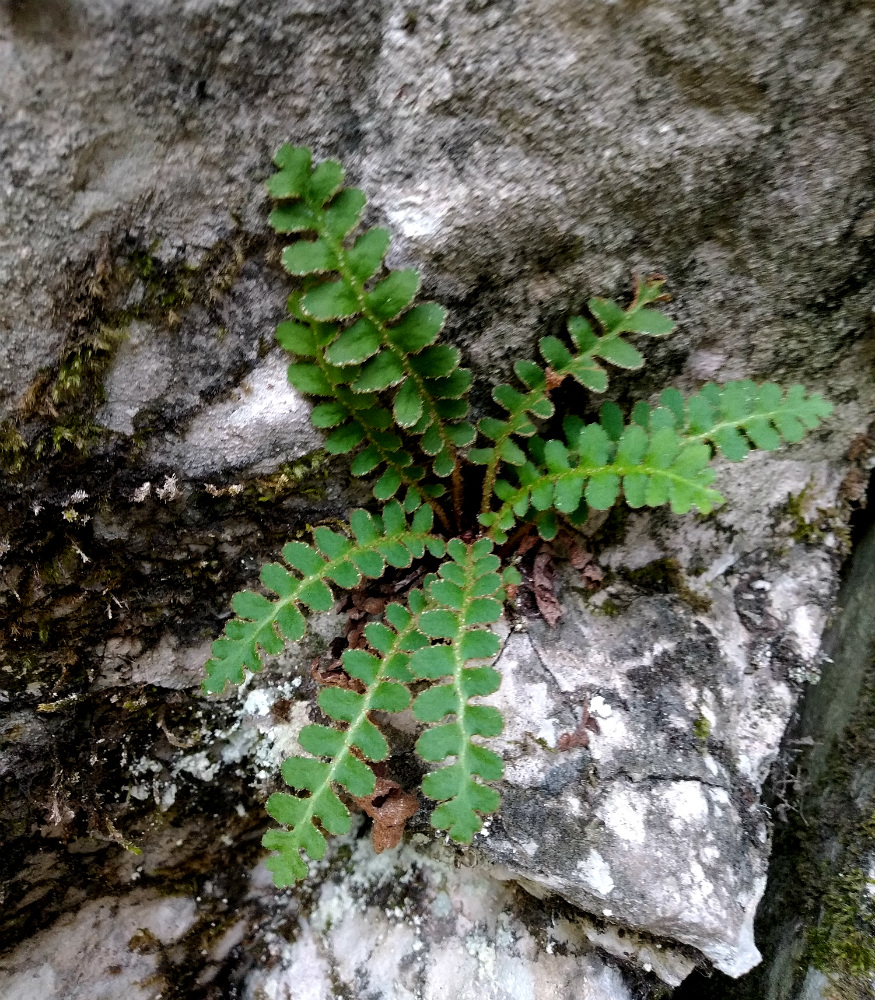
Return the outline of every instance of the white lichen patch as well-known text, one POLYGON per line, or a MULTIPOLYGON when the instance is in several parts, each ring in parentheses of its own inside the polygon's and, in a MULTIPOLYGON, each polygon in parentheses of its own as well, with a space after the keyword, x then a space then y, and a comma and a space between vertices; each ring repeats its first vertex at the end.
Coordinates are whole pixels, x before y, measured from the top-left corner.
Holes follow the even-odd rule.
POLYGON ((596 849, 590 849, 585 859, 581 859, 577 865, 577 873, 590 889, 599 895, 605 897, 609 896, 615 886, 608 863, 596 849))
POLYGON ((702 784, 694 781, 676 781, 669 784, 661 790, 661 798, 664 809, 670 816, 669 822, 672 829, 679 834, 692 825, 699 828, 705 827, 708 817, 708 804, 702 784))
POLYGON ((601 720, 606 720, 612 715, 613 709, 601 695, 595 695, 590 699, 589 706, 589 710, 592 715, 601 720))
POLYGON ((215 777, 220 766, 219 762, 212 760, 205 750, 184 756, 175 762, 172 769, 174 774, 184 772, 203 782, 211 782, 215 777))
MULTIPOLYGON (((768 600, 771 612, 781 621, 787 625, 789 634, 797 647, 800 657, 810 662, 814 661, 818 655, 822 633, 826 623, 826 613, 822 607, 811 602, 809 598, 812 592, 811 580, 797 573, 782 574, 775 579, 768 594, 768 600)), ((820 568, 820 573, 826 576, 827 566, 823 564, 820 568)))
POLYGON ((645 821, 647 806, 647 800, 632 787, 621 785, 613 787, 610 793, 598 808, 597 815, 617 838, 628 843, 639 845, 644 843, 646 834, 645 821))

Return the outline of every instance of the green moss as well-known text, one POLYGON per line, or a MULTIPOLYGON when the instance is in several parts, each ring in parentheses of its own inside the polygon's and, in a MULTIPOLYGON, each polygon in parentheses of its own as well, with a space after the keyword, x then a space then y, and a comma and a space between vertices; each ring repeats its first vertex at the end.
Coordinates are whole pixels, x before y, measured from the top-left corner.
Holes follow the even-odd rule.
POLYGON ((711 723, 706 717, 700 715, 695 721, 693 725, 693 734, 695 738, 703 743, 707 742, 711 734, 711 723))
POLYGON ((51 401, 56 404, 74 399, 85 391, 96 389, 100 392, 102 380, 124 336, 123 331, 105 326, 100 326, 92 335, 70 346, 61 360, 50 393, 51 401))
MULTIPOLYGON (((836 977, 848 987, 855 986, 875 974, 875 880, 870 873, 870 867, 875 857, 875 810, 862 820, 850 823, 841 836, 842 850, 834 863, 822 862, 819 869, 820 892, 818 896, 820 912, 818 923, 810 929, 808 937, 808 956, 810 963, 822 971, 836 977)), ((871 755, 875 749, 875 727, 868 732, 867 748, 871 755)), ((853 817, 855 812, 850 805, 845 814, 853 817)), ((856 997, 857 993, 847 992, 848 997, 856 997)), ((862 759, 873 760, 873 755, 862 759)), ((875 695, 871 689, 867 695, 875 695)))
POLYGON ((826 537, 831 534, 837 538, 845 552, 850 550, 850 535, 842 511, 835 507, 811 509, 811 497, 814 487, 813 482, 809 482, 804 489, 797 494, 791 494, 780 510, 779 516, 784 520, 789 521, 790 537, 797 543, 809 545, 822 545, 826 537))
POLYGON ((276 502, 291 494, 307 496, 311 498, 324 495, 324 483, 328 475, 331 456, 322 449, 318 449, 290 463, 285 463, 274 473, 268 476, 258 478, 248 485, 249 492, 261 502, 276 502))
POLYGON ((7 420, 0 423, 0 470, 12 474, 19 472, 24 464, 27 451, 27 444, 12 421, 7 420))
MULTIPOLYGON (((837 873, 831 880, 823 897, 820 924, 811 931, 809 941, 811 963, 821 970, 851 977, 867 976, 875 973, 875 896, 872 892, 875 882, 862 868, 856 867, 837 873)), ((875 837, 870 845, 875 850, 875 837)))
POLYGON ((238 234, 212 247, 196 267, 186 262, 168 263, 156 258, 157 241, 147 250, 137 249, 118 265, 119 274, 130 289, 137 279, 143 286, 140 300, 124 309, 124 317, 129 322, 135 319, 173 326, 179 322, 183 310, 195 301, 208 308, 222 298, 231 288, 253 247, 253 238, 238 234))
POLYGON ((103 380, 125 335, 124 330, 100 323, 94 331, 78 332, 67 344, 54 371, 42 370, 26 392, 22 406, 16 418, 6 422, 0 436, 0 460, 8 472, 20 472, 50 456, 65 454, 80 457, 87 456, 93 447, 107 436, 107 431, 94 423, 92 417, 105 398, 103 380), (25 420, 32 421, 41 418, 42 426, 28 446, 17 427, 25 420))
POLYGON ((683 569, 676 559, 667 557, 654 561, 634 570, 624 570, 623 575, 631 584, 649 593, 667 594, 674 593, 698 613, 705 613, 711 609, 712 601, 691 589, 688 584, 683 569))
MULTIPOLYGON (((868 873, 875 854, 875 803, 871 789, 860 785, 861 772, 875 765, 875 662, 857 700, 858 709, 840 739, 832 745, 817 778, 807 792, 803 812, 792 814, 792 822, 779 830, 774 852, 782 867, 781 884, 785 887, 777 919, 782 920, 785 912, 794 912, 808 927, 805 949, 798 966, 801 970, 810 964, 829 976, 835 1000, 867 1000, 871 995, 870 978, 875 972, 875 884, 868 873)), ((799 773, 804 781, 808 773, 807 755, 800 761, 799 773)))
POLYGON ((27 389, 19 412, 0 426, 0 470, 18 474, 55 455, 83 459, 110 434, 91 419, 105 399, 103 381, 132 321, 142 321, 165 327, 177 326, 185 309, 196 301, 209 310, 232 286, 251 249, 252 238, 236 236, 216 245, 195 268, 187 263, 165 263, 155 256, 158 240, 147 249, 124 247, 114 256, 108 255, 86 262, 77 274, 69 276, 64 300, 57 309, 58 320, 70 328, 61 354, 53 367, 42 370, 27 389), (29 425, 28 440, 20 433, 25 420, 29 425))
POLYGON ((126 264, 121 265, 123 270, 127 268, 131 274, 142 282, 143 293, 138 303, 127 307, 125 319, 129 320, 162 319, 171 325, 178 323, 180 311, 193 301, 197 270, 186 263, 171 265, 163 263, 148 251, 138 250, 130 255, 126 264))
POLYGON ((93 423, 85 417, 75 415, 50 427, 50 432, 37 440, 32 450, 32 457, 37 460, 49 454, 72 453, 85 457, 95 445, 106 437, 107 433, 105 429, 93 423))
POLYGON ((817 519, 808 521, 807 510, 811 485, 810 483, 799 493, 790 495, 781 512, 791 521, 791 536, 794 541, 804 544, 818 544, 822 542, 826 532, 817 519))

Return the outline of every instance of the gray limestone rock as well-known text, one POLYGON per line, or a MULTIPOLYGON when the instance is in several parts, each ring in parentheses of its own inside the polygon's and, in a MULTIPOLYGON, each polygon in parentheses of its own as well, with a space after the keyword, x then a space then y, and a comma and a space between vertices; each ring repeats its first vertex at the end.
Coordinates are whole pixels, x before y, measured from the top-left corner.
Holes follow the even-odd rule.
MULTIPOLYGON (((609 585, 592 594, 570 568, 560 573, 563 622, 553 631, 518 608, 502 652, 506 806, 476 847, 479 939, 452 923, 433 928, 402 989, 425 1000, 474 976, 480 996, 628 1000, 642 966, 673 986, 699 960, 737 976, 758 959, 751 928, 767 865, 771 832, 759 795, 804 681, 818 676, 821 632, 833 610, 849 504, 860 500, 872 450, 873 155, 870 105, 875 8, 841 0, 648 1, 602 0, 293 0, 239 4, 223 0, 0 0, 0 448, 28 461, 4 483, 0 513, 0 603, 11 624, 3 645, 1 770, 12 803, 3 819, 10 933, 27 937, 61 912, 56 934, 72 948, 105 919, 92 886, 130 890, 122 842, 141 836, 152 868, 185 883, 200 860, 225 872, 237 863, 221 837, 256 839, 260 806, 313 701, 308 662, 331 632, 219 704, 197 700, 198 667, 233 590, 256 578, 258 563, 303 525, 343 515, 351 495, 345 479, 257 480, 321 446, 270 342, 288 291, 261 186, 274 148, 287 139, 340 159, 371 198, 368 219, 393 228, 391 264, 420 267, 425 291, 449 307, 448 332, 478 376, 495 380, 592 294, 626 295, 633 272, 667 274, 677 335, 649 346, 646 370, 611 378, 613 399, 651 398, 667 383, 689 391, 708 379, 767 378, 821 390, 837 404, 833 421, 798 449, 719 469, 728 505, 708 519, 634 514, 597 554, 609 585), (500 918, 511 892, 502 878, 592 915, 551 936, 500 918), (585 747, 557 749, 587 710, 597 721, 585 747), (174 847, 181 826, 211 840, 178 859, 174 847), (653 566, 669 558, 675 568, 655 584, 653 566)), ((336 958, 343 990, 370 997, 360 968, 394 960, 379 936, 409 933, 369 903, 337 927, 287 935, 245 988, 278 996, 308 968, 316 997, 340 995, 328 968, 336 958), (341 955, 350 940, 362 943, 356 962, 341 955)), ((27 966, 39 970, 38 989, 74 989, 58 963, 42 962, 55 938, 34 938, 4 971, 10 996, 28 996, 27 966)), ((421 842, 402 856, 427 884, 467 892, 454 872, 437 875, 421 842)), ((323 891, 328 909, 356 885, 336 870, 323 891)), ((162 904, 147 896, 124 905, 151 920, 162 904)), ((122 963, 132 976, 149 976, 156 965, 142 956, 122 963)), ((487 384, 473 398, 478 413, 489 408, 487 384)), ((227 968, 235 947, 205 965, 227 968)))
POLYGON ((241 469, 250 473, 271 472, 281 464, 301 457, 319 448, 324 438, 309 422, 309 404, 289 385, 286 376, 287 358, 274 351, 253 369, 229 398, 205 407, 192 419, 181 436, 168 434, 153 445, 148 459, 155 464, 179 470, 184 477, 194 479, 241 469))
POLYGON ((198 957, 203 969, 196 985, 204 990, 212 984, 229 954, 243 944, 258 957, 235 983, 235 995, 254 1000, 267 997, 330 1000, 342 995, 381 1000, 538 1000, 573 996, 585 1000, 633 1000, 617 964, 601 955, 587 938, 588 923, 565 915, 545 922, 532 907, 517 899, 512 889, 470 868, 457 868, 409 848, 377 859, 363 840, 346 844, 356 867, 351 878, 343 865, 323 865, 323 881, 304 912, 277 895, 264 867, 253 871, 248 897, 236 914, 226 915, 220 932, 205 933, 212 902, 207 896, 158 898, 148 890, 134 890, 125 897, 96 899, 0 960, 0 991, 5 1000, 155 1000, 174 991, 173 962, 179 962, 198 932, 210 943, 198 957))
POLYGON ((740 976, 760 960, 753 938, 753 919, 764 888, 769 844, 768 818, 760 804, 761 786, 776 755, 802 679, 819 673, 819 638, 833 599, 835 561, 823 552, 793 545, 782 558, 767 557, 762 547, 789 527, 779 527, 781 503, 806 483, 822 482, 817 503, 831 507, 836 484, 825 467, 779 462, 763 489, 724 477, 730 509, 692 527, 677 519, 632 514, 624 542, 601 556, 618 576, 593 601, 573 569, 565 574, 561 591, 564 619, 554 630, 537 621, 509 635, 497 664, 505 679, 496 700, 509 722, 501 739, 508 787, 497 830, 491 834, 483 849, 527 881, 556 892, 587 910, 695 946, 725 973, 740 976), (687 577, 687 593, 647 597, 627 582, 644 563, 656 568, 667 555, 675 556, 687 577), (596 721, 586 747, 557 751, 561 732, 574 733, 585 712, 596 721), (732 521, 748 526, 727 545, 726 534, 732 521), (621 613, 605 614, 605 602, 620 601, 621 613))
POLYGON ((195 922, 196 908, 194 900, 181 897, 162 898, 136 890, 123 900, 109 898, 89 903, 75 914, 62 918, 49 930, 27 942, 10 956, 0 961, 0 991, 6 1000, 91 1000, 98 997, 110 1000, 152 1000, 160 994, 160 984, 169 985, 158 972, 163 951, 183 938, 195 922))

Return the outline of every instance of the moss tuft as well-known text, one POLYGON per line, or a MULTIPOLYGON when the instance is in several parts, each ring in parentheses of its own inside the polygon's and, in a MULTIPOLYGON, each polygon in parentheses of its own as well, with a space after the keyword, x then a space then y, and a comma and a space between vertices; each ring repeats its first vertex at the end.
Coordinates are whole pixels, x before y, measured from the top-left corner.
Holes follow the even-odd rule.
POLYGON ((693 734, 695 738, 703 743, 707 742, 711 734, 711 723, 706 717, 701 715, 694 721, 693 728, 693 734))
POLYGON ((811 498, 813 491, 813 483, 809 482, 798 494, 791 494, 780 510, 779 517, 789 522, 790 537, 797 543, 808 545, 822 545, 826 537, 831 534, 837 538, 844 552, 850 551, 851 541, 845 518, 840 510, 834 507, 812 509, 811 498))
POLYGON ((290 463, 285 463, 274 473, 268 476, 256 478, 248 487, 260 502, 275 502, 290 494, 311 496, 324 494, 324 482, 327 478, 329 465, 331 456, 322 449, 318 449, 290 463))
POLYGON ((818 969, 853 977, 867 976, 875 973, 875 880, 860 867, 837 873, 830 882, 822 900, 823 908, 819 925, 811 931, 809 940, 811 961, 818 969))
MULTIPOLYGON (((103 381, 131 322, 142 320, 164 328, 177 326, 186 307, 197 302, 209 311, 231 288, 253 245, 252 239, 238 235, 215 246, 196 267, 186 262, 168 263, 156 257, 157 240, 147 250, 124 237, 117 248, 90 259, 66 279, 55 313, 57 321, 68 328, 65 344, 55 366, 42 370, 25 391, 18 414, 0 426, 0 469, 10 474, 26 471, 56 454, 82 460, 110 434, 91 419, 105 398, 103 381)), ((217 329, 221 337, 221 325, 216 314, 217 329)))
POLYGON ((10 474, 18 473, 23 467, 27 451, 27 444, 12 421, 7 420, 0 423, 0 470, 10 474))

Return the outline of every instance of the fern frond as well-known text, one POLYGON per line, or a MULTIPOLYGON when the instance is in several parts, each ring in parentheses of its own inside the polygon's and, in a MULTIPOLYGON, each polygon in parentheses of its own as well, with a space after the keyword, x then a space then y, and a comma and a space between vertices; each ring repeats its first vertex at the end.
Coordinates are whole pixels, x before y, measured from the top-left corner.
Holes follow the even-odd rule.
POLYGON ((673 331, 675 324, 671 319, 649 305, 662 297, 664 280, 638 282, 633 302, 625 310, 612 300, 595 297, 588 300, 587 306, 602 332, 598 336, 589 321, 580 315, 568 319, 568 333, 578 354, 572 354, 556 337, 543 338, 540 342, 541 354, 556 374, 561 377, 570 376, 592 392, 604 392, 608 384, 607 371, 597 362, 601 360, 618 367, 635 370, 643 366, 644 360, 639 351, 621 336, 625 333, 664 337, 673 331))
POLYGON ((207 662, 204 689, 210 693, 220 693, 227 682, 242 683, 245 668, 257 673, 262 667, 262 653, 279 654, 286 640, 299 641, 306 632, 306 621, 300 609, 301 604, 315 611, 328 611, 333 605, 334 597, 326 581, 331 581, 343 590, 358 586, 362 577, 379 578, 387 566, 405 567, 428 551, 437 556, 443 555, 445 542, 432 534, 433 516, 431 508, 425 505, 417 507, 411 519, 401 504, 393 500, 385 505, 382 518, 359 509, 353 512, 350 522, 352 540, 325 527, 315 528, 313 545, 290 541, 282 550, 283 559, 297 575, 279 563, 269 563, 262 568, 261 579, 263 585, 278 596, 274 601, 254 591, 243 591, 234 596, 232 606, 237 616, 226 623, 224 636, 213 643, 211 659, 207 662))
POLYGON ((399 427, 418 437, 430 468, 438 478, 452 477, 457 519, 461 513, 461 477, 455 451, 473 442, 474 428, 465 420, 471 372, 459 366, 460 354, 456 348, 434 344, 446 320, 446 310, 434 303, 413 304, 420 286, 419 274, 411 269, 382 273, 391 238, 387 230, 374 228, 355 236, 367 198, 358 188, 343 188, 344 172, 339 163, 329 160, 312 167, 307 149, 283 146, 274 160, 281 170, 267 182, 268 192, 281 203, 271 215, 271 225, 281 234, 315 234, 315 239, 301 239, 283 251, 283 264, 289 272, 306 280, 305 290, 290 299, 290 308, 299 325, 313 333, 283 333, 284 347, 319 359, 315 365, 291 366, 290 381, 303 392, 334 396, 338 403, 332 413, 338 424, 329 441, 337 451, 351 451, 368 440, 368 457, 358 464, 370 471, 384 463, 387 470, 376 493, 378 500, 391 497, 393 483, 416 483, 422 474, 396 440, 372 415, 381 407, 374 394, 392 391, 392 417, 399 427), (356 394, 369 397, 364 405, 356 405, 356 394), (362 412, 371 412, 371 418, 361 419, 362 412))
MULTIPOLYGON (((375 774, 367 762, 381 762, 390 755, 386 739, 369 717, 370 711, 400 712, 409 706, 410 694, 404 682, 412 679, 408 666, 410 652, 429 642, 418 630, 415 615, 397 603, 386 608, 386 618, 394 628, 375 622, 365 627, 368 640, 383 655, 377 656, 362 650, 346 650, 342 657, 344 671, 363 685, 364 693, 337 687, 324 687, 317 698, 319 706, 331 719, 346 725, 343 730, 317 724, 305 726, 298 737, 301 747, 313 756, 287 758, 282 765, 282 776, 289 787, 309 794, 298 796, 282 792, 271 795, 267 803, 268 814, 290 829, 268 831, 263 838, 264 847, 280 852, 266 860, 278 888, 293 884, 309 873, 301 851, 316 861, 323 857, 327 846, 323 831, 335 835, 347 833, 351 824, 349 812, 332 786, 340 785, 356 798, 372 795, 375 789, 375 774)), ((421 592, 412 592, 411 604, 425 607, 421 592)))
POLYGON ((662 280, 639 282, 633 303, 625 310, 611 300, 592 298, 587 305, 603 329, 601 337, 595 334, 590 323, 579 315, 568 320, 568 332, 577 353, 572 353, 557 338, 547 337, 540 341, 541 354, 550 367, 547 373, 538 365, 528 361, 516 362, 515 372, 528 391, 522 393, 505 383, 493 389, 493 400, 509 413, 507 419, 485 418, 478 425, 479 433, 494 442, 491 447, 473 449, 468 456, 469 460, 486 466, 481 511, 485 513, 491 510, 494 484, 501 464, 522 465, 526 460, 525 452, 513 441, 513 436, 528 437, 536 433, 530 417, 548 419, 555 411, 549 397, 551 390, 560 381, 569 376, 591 391, 602 392, 608 387, 607 375, 597 358, 625 368, 639 368, 644 362, 638 350, 621 338, 625 332, 658 336, 669 334, 675 325, 672 320, 648 305, 661 296, 662 280))
POLYGON ((498 557, 492 554, 492 541, 484 538, 468 545, 456 538, 448 542, 448 558, 439 569, 439 577, 428 586, 428 593, 436 606, 419 614, 419 628, 432 639, 448 641, 422 648, 411 655, 409 666, 416 678, 432 680, 450 679, 419 694, 413 705, 414 716, 422 723, 441 723, 426 730, 415 745, 418 755, 428 762, 440 762, 452 756, 456 761, 429 773, 423 781, 423 793, 439 802, 431 817, 433 827, 447 830, 453 840, 467 844, 482 826, 482 815, 496 811, 500 804, 500 793, 482 782, 498 781, 503 775, 503 762, 496 753, 473 741, 472 737, 494 737, 502 731, 504 721, 495 707, 469 703, 472 698, 493 693, 500 685, 500 675, 489 666, 468 666, 469 661, 496 657, 500 647, 498 636, 483 627, 499 620, 503 593, 498 557), (454 716, 454 722, 442 722, 448 716, 454 716))
POLYGON ((722 387, 709 383, 686 401, 676 389, 665 389, 660 397, 660 406, 651 413, 641 404, 633 413, 633 419, 646 428, 673 425, 690 438, 710 442, 730 461, 742 461, 752 449, 774 451, 786 443, 799 443, 808 431, 816 429, 833 412, 833 406, 818 393, 809 393, 800 385, 792 386, 785 392, 775 383, 756 384, 748 379, 728 383, 722 387))
POLYGON ((676 515, 695 509, 706 515, 724 499, 711 485, 716 475, 709 466, 717 449, 731 460, 741 460, 752 446, 774 448, 784 440, 798 441, 807 429, 813 429, 832 412, 831 404, 795 385, 784 394, 776 385, 745 381, 729 383, 722 389, 711 384, 685 402, 676 389, 665 390, 656 409, 640 403, 633 409, 632 421, 625 427, 618 407, 609 403, 602 407, 600 421, 587 424, 573 416, 564 421, 566 441, 530 439, 527 459, 515 472, 515 482, 497 480, 494 490, 502 504, 500 510, 479 517, 493 539, 501 542, 518 519, 535 521, 543 538, 552 538, 558 529, 557 514, 566 516, 574 523, 583 523, 588 508, 608 510, 622 491, 630 508, 670 505, 676 515))

